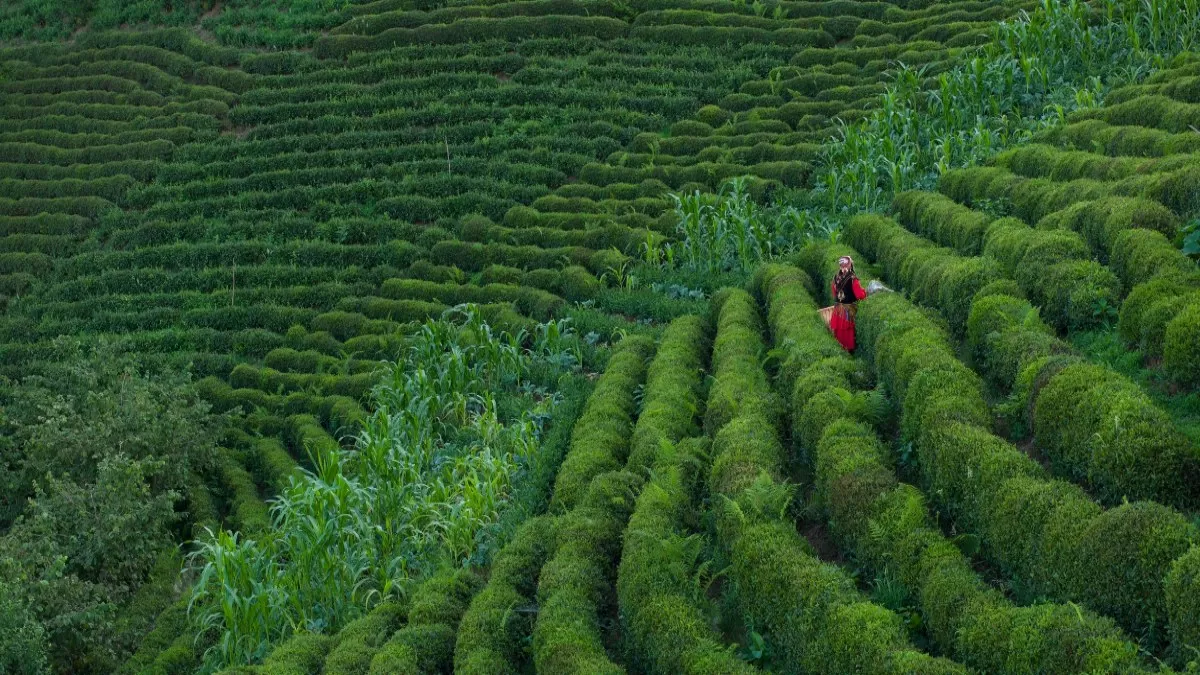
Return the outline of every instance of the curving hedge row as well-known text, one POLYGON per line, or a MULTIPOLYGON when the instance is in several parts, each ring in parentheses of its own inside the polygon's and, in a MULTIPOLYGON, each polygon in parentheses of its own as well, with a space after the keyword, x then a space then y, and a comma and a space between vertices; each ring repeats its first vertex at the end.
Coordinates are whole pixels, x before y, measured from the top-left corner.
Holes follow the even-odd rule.
MULTIPOLYGON (((1034 229, 1015 218, 990 219, 978 217, 975 213, 939 196, 925 197, 926 193, 908 193, 896 197, 897 210, 903 223, 914 230, 928 232, 942 241, 964 242, 961 250, 982 250, 983 257, 972 262, 975 282, 1005 278, 1015 279, 1020 287, 1045 313, 1054 326, 1060 330, 1090 328, 1105 318, 1095 310, 1103 306, 1119 307, 1121 284, 1114 272, 1093 260, 1084 238, 1074 232, 1034 229)), ((925 247, 928 255, 950 252, 936 249, 931 242, 919 236, 906 233, 902 238, 888 241, 880 246, 878 256, 888 274, 894 278, 902 276, 901 266, 914 249, 925 247)), ((947 314, 956 330, 962 329, 971 294, 964 294, 964 288, 958 287, 949 292, 957 297, 957 306, 947 314)), ((918 297, 925 303, 936 305, 938 277, 925 274, 918 297)), ((945 297, 945 303, 953 303, 954 297, 945 297)))
MULTIPOLYGON (((1133 125, 1112 125, 1097 119, 1089 119, 1075 122, 1049 130, 1041 135, 1040 140, 1060 145, 1093 149, 1096 154, 1111 157, 1127 157, 1131 158, 1162 157, 1179 154, 1200 152, 1200 138, 1190 131, 1177 133, 1133 125)), ((1100 177, 1083 174, 1075 177, 1100 177)))
MULTIPOLYGON (((1142 197, 1113 196, 1076 202, 1060 210, 1048 213, 1037 222, 1037 230, 1069 230, 1079 233, 1099 259, 1108 264, 1127 290, 1158 275, 1195 271, 1195 265, 1171 242, 1179 234, 1180 218, 1162 204, 1142 197)), ((970 255, 977 254, 984 246, 992 219, 984 214, 959 205, 945 197, 931 193, 906 193, 897 196, 896 207, 906 225, 913 226, 922 234, 970 255)), ((952 184, 953 176, 948 173, 948 184, 952 184)))
POLYGON ((570 511, 577 506, 595 477, 603 473, 617 471, 624 465, 629 453, 629 445, 637 410, 634 393, 645 377, 648 359, 654 352, 654 342, 644 337, 632 336, 621 341, 614 350, 606 370, 572 431, 571 448, 559 471, 550 508, 557 512, 570 511))
POLYGON ((716 516, 718 538, 730 561, 728 580, 745 621, 763 633, 781 667, 790 671, 884 673, 900 672, 965 673, 964 667, 928 656, 912 648, 897 614, 862 599, 850 577, 839 568, 820 562, 786 515, 791 491, 783 481, 784 452, 779 436, 782 421, 779 407, 758 359, 763 349, 762 326, 754 300, 744 291, 727 289, 713 299, 717 328, 712 369, 716 378, 708 405, 729 400, 716 392, 740 389, 744 405, 710 419, 715 436, 708 490, 721 500, 716 516))
POLYGON ((698 516, 695 506, 703 478, 703 456, 708 450, 707 438, 691 438, 671 446, 666 439, 653 466, 652 478, 639 497, 625 533, 617 584, 617 591, 627 638, 636 664, 642 672, 667 674, 680 673, 693 674, 722 673, 748 675, 758 671, 736 657, 712 628, 693 578, 700 553, 705 545, 702 535, 694 532, 698 516))
POLYGON ((859 347, 876 371, 880 381, 901 405, 903 423, 916 450, 926 488, 962 531, 978 534, 984 557, 1013 580, 1013 590, 1018 600, 1027 601, 1042 597, 1077 602, 1111 618, 1133 635, 1141 635, 1146 649, 1158 650, 1164 641, 1170 608, 1179 600, 1166 594, 1164 583, 1174 561, 1200 539, 1200 532, 1179 513, 1154 502, 1131 502, 1105 511, 1074 484, 1046 479, 1044 468, 1017 448, 990 433, 991 415, 978 377, 957 360, 945 334, 923 312, 895 293, 886 293, 865 302, 858 313, 859 347))
MULTIPOLYGON (((994 220, 933 193, 914 192, 898 195, 895 202, 901 220, 907 227, 968 254, 981 246, 985 254, 1000 261, 1003 273, 1017 279, 1024 291, 1046 309, 1058 327, 1086 325, 1089 307, 1094 314, 1099 302, 1111 303, 1114 275, 1129 293, 1121 309, 1120 333, 1130 343, 1139 345, 1150 357, 1164 355, 1167 327, 1171 325, 1170 357, 1164 361, 1164 370, 1174 379, 1186 384, 1200 383, 1200 357, 1192 349, 1200 338, 1193 318, 1175 320, 1180 310, 1198 302, 1190 291, 1200 281, 1195 265, 1168 238, 1177 236, 1180 219, 1159 203, 1138 197, 1110 197, 1081 202, 1044 216, 1033 233, 1012 219, 994 220), (1094 254, 1107 261, 1113 275, 1106 275, 1095 263, 1077 262, 1067 265, 1050 263, 1060 257, 1080 257, 1089 255, 1080 243, 1085 240, 1094 254), (1059 287, 1073 279, 1074 287, 1059 287), (1150 312, 1148 304, 1160 305, 1150 312)), ((947 314, 957 331, 963 327, 962 306, 947 314)))
MULTIPOLYGON (((421 675, 449 672, 452 668, 457 628, 472 599, 482 587, 483 580, 473 571, 462 569, 442 573, 421 584, 414 593, 408 611, 406 625, 391 635, 371 657, 368 673, 375 675, 400 672, 421 675)), ((322 664, 318 663, 318 668, 311 672, 319 674, 322 664)))
POLYGON ((634 391, 645 372, 645 363, 655 347, 650 340, 635 337, 621 341, 571 431, 571 442, 554 487, 551 508, 567 511, 565 515, 539 517, 526 521, 497 557, 486 589, 475 599, 463 620, 455 651, 455 671, 487 673, 516 673, 528 668, 530 658, 556 672, 587 672, 595 668, 616 668, 603 653, 597 616, 616 553, 612 548, 628 513, 612 509, 623 491, 636 489, 638 482, 631 474, 618 471, 634 413, 634 391), (533 635, 533 651, 527 655, 526 639, 533 635))
POLYGON ((317 40, 313 49, 314 55, 322 59, 345 58, 355 52, 378 51, 393 47, 414 44, 439 44, 467 42, 499 37, 514 41, 542 38, 573 36, 585 37, 592 36, 608 40, 624 37, 628 30, 627 24, 619 20, 602 16, 516 16, 497 19, 467 18, 448 24, 425 25, 415 28, 391 28, 371 36, 330 35, 317 40))
POLYGON ((775 342, 790 345, 787 358, 803 365, 790 391, 794 438, 803 439, 803 453, 814 472, 817 499, 843 549, 853 552, 855 560, 878 578, 894 578, 921 612, 927 630, 943 652, 984 673, 1058 672, 1149 672, 1140 669, 1137 646, 1126 639, 1109 620, 1062 604, 1042 604, 1020 608, 985 583, 966 558, 929 515, 924 495, 916 488, 899 482, 892 467, 892 457, 872 427, 877 414, 843 395, 854 390, 857 366, 841 349, 818 316, 803 274, 793 268, 770 265, 760 271, 755 283, 767 300, 775 342))
MULTIPOLYGON (((544 290, 504 283, 492 283, 481 286, 452 284, 442 284, 416 279, 388 279, 379 291, 383 297, 395 299, 413 299, 439 303, 450 306, 467 303, 479 304, 488 303, 512 302, 522 314, 541 321, 560 315, 566 304, 563 298, 544 290)), ((563 276, 563 272, 558 273, 559 280, 563 276)))
POLYGON ((889 219, 870 216, 854 218, 846 229, 847 240, 870 256, 881 260, 891 279, 910 289, 918 302, 941 309, 955 319, 955 326, 966 332, 977 362, 991 381, 1006 390, 1018 390, 1020 406, 1029 417, 1039 449, 1046 455, 1055 471, 1090 487, 1104 504, 1119 504, 1125 498, 1156 499, 1172 505, 1190 505, 1200 500, 1193 477, 1200 476, 1200 458, 1166 413, 1157 407, 1141 387, 1106 367, 1073 362, 1069 346, 1057 339, 1019 292, 986 268, 947 252, 921 247, 899 250, 909 233, 889 219))
POLYGON ((625 533, 617 582, 618 598, 634 661, 648 672, 668 673, 753 672, 720 643, 719 636, 710 629, 696 594, 692 576, 702 544, 699 534, 691 534, 696 523, 695 503, 699 493, 704 441, 698 438, 680 442, 695 427, 701 402, 702 372, 708 351, 707 328, 698 316, 677 318, 664 332, 656 356, 649 369, 642 411, 635 428, 627 469, 638 473, 650 469, 651 481, 641 493, 625 533))
POLYGON ((630 450, 626 465, 627 470, 640 473, 656 464, 664 443, 674 443, 690 435, 695 428, 701 406, 701 394, 704 386, 703 373, 709 350, 709 342, 704 321, 697 316, 685 316, 671 322, 662 335, 654 359, 649 366, 639 415, 630 440, 630 450))
POLYGON ((498 553, 493 561, 487 585, 472 601, 459 626, 454 651, 454 673, 486 675, 519 674, 528 660, 524 641, 532 632, 535 613, 532 599, 537 589, 541 569, 550 555, 557 519, 549 516, 540 516, 525 521, 507 545, 498 553))
MULTIPOLYGON (((532 634, 533 661, 538 672, 571 673, 625 673, 624 669, 612 660, 606 652, 600 618, 610 613, 614 604, 613 584, 621 546, 621 534, 633 509, 633 496, 639 492, 644 479, 627 471, 608 471, 594 476, 584 493, 577 498, 573 509, 558 519, 555 529, 552 554, 541 571, 536 594, 539 610, 532 634)), ((560 497, 556 485, 555 500, 560 497)))

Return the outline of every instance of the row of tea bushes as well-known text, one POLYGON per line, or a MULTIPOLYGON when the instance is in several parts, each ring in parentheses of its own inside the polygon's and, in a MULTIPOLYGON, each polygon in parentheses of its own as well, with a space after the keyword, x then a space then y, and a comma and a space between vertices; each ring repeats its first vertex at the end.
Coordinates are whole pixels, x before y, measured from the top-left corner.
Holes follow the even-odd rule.
POLYGON ((759 271, 756 287, 766 301, 775 344, 782 344, 797 367, 790 399, 794 440, 815 478, 815 496, 843 550, 849 551, 875 577, 896 579, 919 610, 931 639, 947 654, 982 672, 1019 673, 1030 669, 1047 672, 1140 671, 1137 646, 1120 633, 1109 620, 1064 604, 1043 603, 1028 607, 1017 606, 987 584, 929 514, 926 497, 915 487, 898 482, 891 453, 877 435, 878 413, 867 402, 874 392, 865 391, 848 400, 844 395, 855 390, 858 365, 848 357, 816 314, 817 306, 806 289, 808 277, 795 268, 768 266, 759 271), (1027 631, 1040 635, 1039 641, 1025 641, 1027 631))

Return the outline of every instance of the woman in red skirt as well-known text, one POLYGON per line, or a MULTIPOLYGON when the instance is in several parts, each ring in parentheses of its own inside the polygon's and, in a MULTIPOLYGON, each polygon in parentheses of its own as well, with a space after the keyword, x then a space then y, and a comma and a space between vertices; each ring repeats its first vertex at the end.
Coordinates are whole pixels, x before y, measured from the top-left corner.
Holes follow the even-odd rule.
POLYGON ((835 305, 830 318, 830 327, 836 338, 847 351, 853 352, 855 348, 855 328, 856 302, 867 296, 854 272, 853 261, 849 256, 844 256, 839 259, 839 270, 832 282, 832 293, 835 301, 835 305))

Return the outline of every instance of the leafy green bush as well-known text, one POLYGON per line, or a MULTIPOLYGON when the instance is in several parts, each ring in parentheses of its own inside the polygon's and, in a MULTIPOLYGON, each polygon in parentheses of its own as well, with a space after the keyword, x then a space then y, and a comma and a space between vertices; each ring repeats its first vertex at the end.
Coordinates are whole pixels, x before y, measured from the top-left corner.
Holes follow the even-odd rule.
MULTIPOLYGON (((1172 561, 1184 553, 1198 534, 1178 512, 1157 504, 1140 502, 1103 511, 1077 487, 1045 480, 1042 467, 1025 454, 991 434, 982 426, 954 420, 922 429, 916 448, 928 489, 967 532, 981 532, 986 556, 1018 581, 1017 590, 1026 598, 1047 597, 1084 602, 1136 635, 1162 636, 1166 618, 1163 582, 1172 561), (1117 593, 1113 588, 1132 589, 1117 593)), ((910 304, 891 293, 865 304, 859 314, 860 329, 878 335, 880 344, 892 338, 918 349, 915 334, 932 331, 931 321, 918 316, 910 304)), ((945 340, 933 340, 918 348, 927 352, 926 361, 935 362, 937 352, 950 353, 945 340)), ((887 350, 876 351, 874 366, 884 380, 887 350)))
POLYGON ((1168 321, 1163 339, 1163 368, 1172 379, 1186 386, 1196 386, 1200 381, 1200 303, 1193 297, 1179 304, 1183 307, 1176 316, 1168 321))
POLYGON ((1080 363, 1060 370, 1041 388, 1032 413, 1036 441, 1059 472, 1090 486, 1103 503, 1118 504, 1123 499, 1155 499, 1167 504, 1187 504, 1196 499, 1195 491, 1189 486, 1197 471, 1197 458, 1187 438, 1176 429, 1170 417, 1151 402, 1142 388, 1100 366, 1080 363))
POLYGON ((484 584, 474 571, 460 569, 440 572, 421 584, 413 594, 409 607, 407 624, 393 634, 372 657, 368 671, 371 675, 400 672, 427 674, 446 672, 452 668, 456 629, 471 600, 484 584))
POLYGON ((556 478, 551 507, 553 511, 568 511, 575 507, 584 496, 593 479, 602 473, 619 469, 627 458, 636 409, 634 391, 641 383, 646 371, 647 361, 655 349, 653 342, 645 338, 633 336, 622 341, 611 356, 606 371, 572 430, 571 446, 556 478))
POLYGON ((654 466, 663 442, 676 442, 690 433, 695 426, 703 383, 701 375, 705 364, 708 344, 704 322, 699 317, 685 316, 672 322, 661 337, 655 356, 648 369, 640 413, 632 433, 627 468, 635 471, 654 466))
POLYGON ((773 428, 778 425, 780 410, 760 365, 761 356, 765 350, 762 335, 762 324, 753 298, 744 291, 730 289, 719 293, 712 301, 713 312, 716 317, 716 338, 714 342, 710 369, 716 376, 710 388, 704 423, 705 429, 711 436, 737 416, 753 412, 763 417, 773 428))
POLYGON ((1166 581, 1166 598, 1171 642, 1175 657, 1180 664, 1196 659, 1194 649, 1200 642, 1200 610, 1197 606, 1197 602, 1200 598, 1200 548, 1193 547, 1187 554, 1177 559, 1173 564, 1166 581))
POLYGON ((605 651, 600 628, 600 617, 611 600, 613 579, 620 548, 620 537, 633 506, 628 494, 636 494, 642 482, 640 477, 626 472, 615 471, 596 475, 578 506, 557 520, 553 553, 542 570, 536 593, 540 610, 533 631, 533 658, 538 671, 573 672, 624 672, 621 668, 610 661, 605 651))
POLYGON ((388 602, 378 606, 368 614, 350 623, 337 634, 335 644, 324 661, 322 672, 331 675, 367 675, 376 650, 383 645, 404 619, 407 609, 402 603, 388 602))
POLYGON ((532 632, 534 617, 524 609, 531 604, 541 567, 549 556, 554 534, 554 518, 539 517, 525 521, 511 540, 494 559, 491 577, 483 591, 476 595, 463 617, 457 635, 454 657, 455 671, 471 673, 519 673, 524 659, 524 641, 532 632))

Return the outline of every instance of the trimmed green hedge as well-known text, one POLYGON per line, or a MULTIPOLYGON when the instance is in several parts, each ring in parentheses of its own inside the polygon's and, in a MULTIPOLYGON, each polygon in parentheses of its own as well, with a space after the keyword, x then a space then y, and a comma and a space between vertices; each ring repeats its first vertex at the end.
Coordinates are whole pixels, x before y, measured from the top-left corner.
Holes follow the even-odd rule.
POLYGON ((499 19, 477 18, 465 18, 449 24, 435 24, 412 28, 391 28, 372 36, 327 36, 316 40, 313 52, 319 59, 344 58, 355 52, 376 51, 409 44, 449 44, 500 37, 512 40, 525 40, 534 38, 575 37, 593 36, 605 39, 614 39, 624 36, 629 26, 623 21, 601 16, 591 17, 562 15, 564 16, 508 17, 499 19))
MULTIPOLYGON (((1200 476, 1200 458, 1167 414, 1158 408, 1139 386, 1107 367, 1082 365, 1063 369, 1059 361, 1044 358, 1073 353, 1069 346, 1055 338, 1028 302, 1002 293, 974 298, 992 275, 972 275, 966 272, 971 264, 949 254, 932 255, 928 246, 906 241, 907 233, 887 220, 875 217, 853 218, 847 229, 847 240, 878 256, 918 301, 945 311, 952 319, 952 325, 964 329, 976 360, 992 382, 1007 390, 1016 390, 1023 410, 1035 434, 1039 449, 1046 453, 1057 473, 1088 484, 1105 504, 1118 504, 1124 498, 1156 499, 1172 505, 1186 506, 1200 501, 1200 493, 1193 487, 1200 476), (922 279, 935 279, 942 286, 939 293, 921 285, 922 279), (958 278, 969 279, 965 286, 947 292, 958 278), (1055 370, 1042 370, 1052 364, 1055 370)), ((991 238, 999 225, 994 224, 987 237, 991 238)), ((885 359, 882 369, 895 367, 885 359)))
POLYGON ((450 671, 452 667, 456 629, 471 600, 484 584, 474 571, 461 569, 439 573, 420 585, 412 597, 405 626, 394 633, 372 657, 368 671, 369 675, 382 675, 401 672, 416 675, 433 675, 450 671))
POLYGON ((1167 578, 1166 588, 1170 635, 1174 658, 1181 664, 1197 660, 1196 648, 1200 648, 1200 547, 1194 546, 1188 553, 1175 561, 1167 578))
POLYGON ((257 538, 268 532, 272 524, 267 505, 259 496, 258 491, 253 480, 232 451, 222 448, 219 468, 220 478, 229 512, 227 518, 229 529, 234 529, 251 538, 257 538))
POLYGON ((558 519, 555 529, 552 555, 542 569, 536 593, 539 610, 532 634, 533 660, 538 672, 571 673, 625 673, 624 669, 612 661, 606 653, 600 622, 614 604, 613 583, 621 547, 621 535, 633 507, 633 500, 644 479, 626 471, 611 471, 594 477, 576 507, 558 519))
POLYGON ((397 602, 386 602, 379 605, 369 613, 348 624, 335 636, 336 644, 330 651, 324 662, 322 671, 323 675, 367 675, 375 654, 404 621, 407 611, 407 605, 397 602))
POLYGON ((1037 445, 1050 458, 1058 472, 1091 487, 1103 503, 1116 504, 1123 498, 1154 498, 1169 504, 1196 504, 1200 499, 1200 458, 1189 440, 1175 426, 1170 416, 1154 404, 1140 386, 1099 365, 1075 364, 1061 369, 1042 385, 1035 402, 1032 418, 1037 445))
POLYGON ((511 540, 494 559, 488 584, 473 600, 463 617, 458 630, 454 656, 454 672, 483 675, 518 674, 523 672, 528 658, 524 641, 532 634, 534 615, 530 610, 540 571, 550 554, 555 530, 555 518, 543 516, 529 519, 522 524, 511 540))
POLYGON ((697 516, 695 505, 702 476, 702 456, 707 453, 707 439, 693 438, 672 446, 664 439, 650 482, 641 493, 625 533, 617 584, 621 613, 635 662, 642 671, 652 673, 751 673, 756 671, 732 654, 732 650, 724 646, 696 601, 692 576, 700 553, 705 544, 701 534, 692 532, 697 516))
POLYGON ((723 500, 717 506, 717 534, 731 564, 728 578, 732 593, 745 621, 762 632, 774 654, 774 662, 784 669, 817 672, 947 672, 967 672, 960 666, 916 652, 909 644, 899 615, 861 599, 851 578, 835 566, 821 563, 786 515, 791 491, 783 481, 785 453, 779 439, 779 413, 774 408, 770 387, 757 357, 762 345, 761 322, 752 298, 743 291, 728 291, 714 304, 718 325, 712 366, 716 379, 709 401, 721 401, 719 389, 723 381, 743 388, 746 399, 761 404, 735 408, 729 418, 710 417, 714 424, 713 463, 709 475, 709 491, 723 500))
POLYGON ((762 415, 773 428, 778 428, 781 414, 780 405, 772 391, 760 364, 767 351, 762 337, 763 325, 754 299, 743 290, 724 289, 712 297, 711 306, 716 328, 710 370, 714 377, 709 391, 704 421, 705 432, 711 437, 733 419, 752 412, 762 415))
POLYGON ((877 343, 871 358, 882 383, 902 401, 903 417, 922 416, 915 445, 928 492, 938 497, 939 504, 965 531, 980 533, 985 557, 1013 579, 1018 598, 1029 600, 1040 597, 1082 602, 1145 640, 1152 651, 1164 637, 1167 617, 1164 581, 1172 563, 1200 538, 1200 533, 1180 513, 1151 502, 1135 502, 1104 511, 1074 485, 1045 479, 1043 467, 1016 448, 986 430, 990 420, 978 380, 968 371, 950 379, 954 354, 944 334, 916 308, 897 294, 883 294, 864 304, 858 314, 860 337, 877 343))
MULTIPOLYGON (((1084 618, 1069 606, 1044 604, 1027 608, 1017 607, 986 585, 957 547, 943 536, 937 523, 929 516, 923 495, 915 488, 899 483, 891 466, 891 456, 868 424, 879 417, 870 407, 855 406, 842 394, 850 392, 854 362, 842 352, 818 360, 802 356, 822 345, 837 345, 823 322, 817 317, 815 304, 794 269, 768 265, 757 283, 768 297, 775 341, 790 352, 787 358, 803 364, 794 388, 792 415, 795 437, 809 438, 807 458, 814 470, 817 501, 828 516, 832 534, 877 576, 898 580, 922 613, 928 632, 946 653, 985 673, 1122 671, 1137 666, 1137 649, 1107 620, 1087 612, 1084 618), (1048 638, 1030 643, 1024 636, 1032 630, 1048 638)), ((908 399, 915 403, 922 395, 916 382, 909 387, 908 399)), ((943 386, 940 374, 933 386, 943 386)))
POLYGON ((564 512, 575 508, 584 497, 593 479, 598 475, 620 469, 627 459, 634 420, 637 410, 634 393, 645 377, 648 359, 654 352, 654 342, 647 337, 631 336, 621 341, 614 350, 605 372, 588 401, 583 412, 573 428, 570 448, 556 479, 551 505, 552 512, 564 512))
POLYGON ((664 332, 659 342, 655 356, 648 369, 640 413, 632 433, 627 469, 636 473, 655 465, 663 442, 674 443, 688 435, 695 429, 704 382, 703 372, 710 349, 705 322, 698 316, 685 316, 673 321, 664 332))

